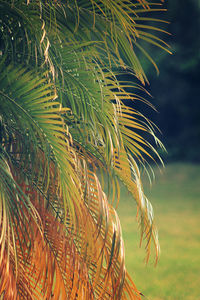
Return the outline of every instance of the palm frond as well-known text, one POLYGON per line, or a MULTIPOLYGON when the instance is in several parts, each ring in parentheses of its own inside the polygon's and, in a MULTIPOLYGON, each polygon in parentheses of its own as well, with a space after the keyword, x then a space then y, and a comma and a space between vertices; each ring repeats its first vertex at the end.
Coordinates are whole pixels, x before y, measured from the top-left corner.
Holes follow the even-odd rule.
POLYGON ((0 0, 0 169, 0 298, 13 300, 24 299, 141 299, 141 294, 137 289, 126 271, 124 260, 124 248, 119 218, 113 206, 116 196, 119 202, 121 181, 132 194, 138 205, 138 219, 141 231, 141 240, 146 238, 147 262, 149 258, 152 240, 158 257, 159 247, 152 206, 144 195, 137 163, 145 164, 146 157, 161 160, 153 144, 144 138, 143 133, 148 134, 157 144, 162 146, 155 134, 155 126, 144 115, 127 105, 127 101, 147 101, 137 93, 138 89, 146 91, 137 81, 130 83, 123 80, 123 73, 129 73, 144 85, 148 81, 138 56, 138 51, 142 52, 158 71, 153 58, 147 53, 143 45, 143 41, 169 52, 168 46, 155 32, 165 32, 162 27, 152 25, 153 22, 161 21, 145 14, 162 9, 144 0, 132 1, 83 0, 77 1, 26 1, 0 0), (100 182, 99 169, 103 175, 107 174, 108 194, 105 194, 103 180, 100 182))

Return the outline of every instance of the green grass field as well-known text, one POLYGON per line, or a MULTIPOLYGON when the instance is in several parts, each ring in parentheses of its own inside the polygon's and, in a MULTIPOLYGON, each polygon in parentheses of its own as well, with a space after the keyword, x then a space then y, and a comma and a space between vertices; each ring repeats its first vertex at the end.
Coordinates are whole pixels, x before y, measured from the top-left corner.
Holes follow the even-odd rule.
POLYGON ((161 255, 156 269, 153 262, 154 254, 152 250, 151 260, 147 266, 144 264, 145 252, 144 247, 139 248, 139 233, 135 215, 136 215, 136 207, 130 195, 122 187, 121 201, 118 209, 123 231, 123 237, 125 242, 126 264, 127 269, 139 290, 146 296, 146 299, 159 300, 195 300, 200 299, 200 165, 182 164, 170 164, 164 169, 161 175, 159 170, 155 170, 156 179, 151 188, 145 179, 144 184, 145 192, 154 207, 155 217, 159 233, 159 237, 161 248, 161 255))

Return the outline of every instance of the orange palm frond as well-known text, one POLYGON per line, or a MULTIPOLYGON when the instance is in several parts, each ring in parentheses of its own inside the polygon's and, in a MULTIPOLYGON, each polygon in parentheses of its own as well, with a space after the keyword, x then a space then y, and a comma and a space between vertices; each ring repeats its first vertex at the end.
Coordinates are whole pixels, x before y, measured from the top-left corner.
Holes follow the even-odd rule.
MULTIPOLYGON (((106 196, 102 190, 98 179, 94 173, 84 168, 80 161, 79 168, 79 174, 85 196, 80 200, 82 209, 82 217, 79 223, 79 230, 68 227, 70 215, 67 216, 66 224, 61 222, 61 218, 55 214, 55 209, 52 207, 46 208, 46 200, 39 190, 39 187, 34 189, 23 182, 19 186, 24 194, 29 198, 37 213, 38 223, 27 213, 26 223, 22 226, 18 225, 14 227, 14 241, 9 243, 16 248, 16 258, 12 251, 8 259, 6 260, 10 267, 9 271, 7 270, 8 277, 13 280, 11 287, 7 286, 4 280, 1 284, 0 294, 4 292, 4 296, 14 300, 16 296, 22 299, 56 299, 73 299, 84 295, 85 299, 101 298, 106 299, 126 299, 126 290, 132 299, 140 299, 140 294, 127 275, 124 264, 124 251, 120 225, 118 217, 113 207, 108 204, 106 196), (12 297, 8 296, 12 290, 12 297), (31 242, 31 248, 28 247, 31 242), (121 288, 125 285, 125 289, 121 288)), ((5 273, 6 268, 2 262, 3 269, 5 273)), ((17 183, 21 178, 15 177, 17 183)), ((7 276, 2 272, 5 281, 7 276)), ((24 213, 27 211, 23 208, 24 213)))

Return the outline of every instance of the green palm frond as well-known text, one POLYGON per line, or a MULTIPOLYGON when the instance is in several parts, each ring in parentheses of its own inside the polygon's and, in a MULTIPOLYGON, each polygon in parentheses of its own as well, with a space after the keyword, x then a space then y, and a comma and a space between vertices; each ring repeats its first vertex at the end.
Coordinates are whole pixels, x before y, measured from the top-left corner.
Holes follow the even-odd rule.
MULTIPOLYGON (((18 148, 19 161, 29 161, 28 169, 34 172, 34 165, 37 165, 36 173, 43 162, 35 159, 38 157, 38 151, 41 149, 49 162, 52 158, 59 167, 60 172, 56 175, 60 177, 59 188, 64 195, 63 197, 65 204, 68 198, 76 198, 79 194, 78 187, 76 187, 77 178, 72 170, 73 166, 73 157, 70 152, 70 138, 67 133, 67 128, 61 116, 65 112, 70 108, 62 108, 59 102, 55 101, 56 96, 53 84, 47 82, 46 77, 37 78, 37 73, 20 68, 9 66, 1 73, 1 111, 4 118, 3 122, 9 130, 12 128, 13 137, 12 148, 14 141, 18 148), (70 191, 66 188, 73 179, 74 187, 70 191), (27 148, 24 154, 22 149, 26 143, 27 148), (25 153, 31 153, 31 157, 27 158, 25 153), (15 79, 17 73, 18 80, 15 79)), ((46 188, 48 188, 48 183, 49 172, 47 163, 47 171, 43 180, 46 184, 46 188)))
MULTIPOLYGON (((156 38, 154 34, 148 32, 149 29, 153 30, 164 31, 161 29, 150 25, 140 24, 141 14, 151 11, 146 1, 140 1, 139 5, 144 8, 138 11, 138 0, 134 3, 121 1, 73 1, 63 4, 54 2, 46 4, 41 1, 35 1, 27 2, 21 1, 0 1, 2 7, 1 11, 8 11, 12 16, 13 22, 9 24, 9 20, 4 15, 3 34, 4 47, 12 51, 10 58, 20 61, 25 61, 28 63, 34 63, 34 59, 38 66, 43 65, 44 61, 48 63, 53 74, 55 77, 55 68, 57 68, 57 58, 60 54, 57 46, 62 44, 71 45, 75 45, 79 48, 89 46, 92 56, 99 59, 104 66, 108 63, 112 65, 132 68, 137 77, 144 83, 147 79, 133 47, 133 42, 141 49, 138 42, 141 38, 162 48, 162 40, 153 41, 156 38), (93 49, 98 51, 91 51, 91 44, 93 49), (34 42, 29 41, 34 38, 34 42), (141 28, 139 32, 137 28, 141 28), (52 41, 50 47, 50 40, 52 41)), ((152 18, 145 18, 145 21, 151 21, 152 18)), ((168 45, 166 45, 166 49, 168 52, 168 45)))

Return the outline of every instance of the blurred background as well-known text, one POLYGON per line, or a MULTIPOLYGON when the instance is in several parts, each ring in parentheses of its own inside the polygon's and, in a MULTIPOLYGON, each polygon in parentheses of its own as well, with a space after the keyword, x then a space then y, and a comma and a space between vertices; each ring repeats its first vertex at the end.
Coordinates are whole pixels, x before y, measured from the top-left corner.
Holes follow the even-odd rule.
MULTIPOLYGON (((158 65, 160 72, 158 77, 148 61, 144 61, 145 68, 150 82, 150 91, 154 98, 150 101, 156 106, 158 113, 146 112, 152 114, 153 119, 160 129, 162 133, 160 137, 167 149, 168 153, 165 157, 165 161, 177 161, 200 162, 200 0, 184 0, 180 1, 174 0, 169 0, 164 2, 164 8, 167 8, 167 12, 163 12, 157 13, 156 17, 167 20, 171 23, 160 26, 172 35, 163 34, 159 36, 171 46, 172 56, 164 52, 157 48, 153 49, 153 57, 158 65)), ((152 54, 152 46, 149 46, 150 52, 152 54)))
MULTIPOLYGON (((160 73, 158 77, 150 63, 140 55, 150 83, 150 85, 146 87, 153 97, 147 99, 157 108, 157 113, 142 103, 133 103, 135 107, 154 122, 162 132, 159 137, 167 149, 167 153, 160 153, 165 163, 165 168, 160 170, 154 166, 155 180, 151 187, 145 175, 143 180, 145 192, 154 208, 156 222, 159 232, 159 238, 161 246, 161 254, 159 262, 155 269, 153 252, 148 266, 144 264, 145 252, 144 245, 139 249, 139 241, 138 226, 135 216, 137 207, 133 205, 133 200, 126 190, 122 186, 121 199, 118 212, 120 216, 125 244, 126 264, 128 270, 137 286, 148 300, 200 300, 200 161, 200 0, 169 0, 164 2, 164 7, 168 11, 164 12, 156 12, 151 16, 170 21, 169 24, 159 23, 160 28, 171 33, 171 35, 160 33, 159 37, 170 45, 173 56, 151 45, 144 44, 144 46, 159 66, 160 73)), ((158 25, 155 22, 148 25, 158 25)))

